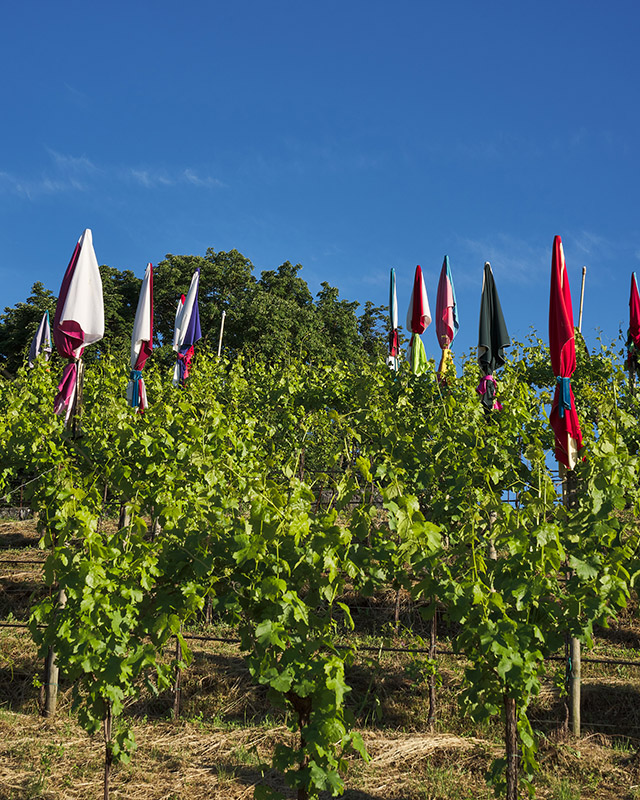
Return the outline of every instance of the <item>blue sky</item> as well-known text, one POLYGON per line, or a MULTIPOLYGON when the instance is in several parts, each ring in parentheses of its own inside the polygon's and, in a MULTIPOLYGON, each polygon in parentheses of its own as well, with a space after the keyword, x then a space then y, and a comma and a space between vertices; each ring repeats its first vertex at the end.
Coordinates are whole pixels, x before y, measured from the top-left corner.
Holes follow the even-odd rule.
MULTIPOLYGON (((287 260, 304 265, 301 273, 315 293, 326 279, 347 299, 387 304, 390 267, 396 267, 401 317, 407 308, 415 264, 423 265, 432 306, 444 253, 450 257, 461 317, 458 351, 475 344, 483 263, 491 260, 510 334, 522 339, 532 324, 546 340, 551 247, 555 233, 563 238, 576 315, 582 266, 588 267, 583 327, 590 344, 598 327, 609 341, 627 326, 630 273, 640 265, 640 113, 638 104, 640 5, 627 0, 606 4, 585 0, 528 3, 349 0, 322 2, 145 2, 95 4, 64 1, 7 4, 0 33, 2 126, 0 130, 0 308, 24 300, 37 279, 56 293, 75 243, 85 226, 92 228, 98 261, 142 275, 147 261, 158 262, 168 253, 193 254, 236 248, 253 261, 257 274, 287 260)), ((428 355, 437 355, 433 325, 423 336, 428 355)))

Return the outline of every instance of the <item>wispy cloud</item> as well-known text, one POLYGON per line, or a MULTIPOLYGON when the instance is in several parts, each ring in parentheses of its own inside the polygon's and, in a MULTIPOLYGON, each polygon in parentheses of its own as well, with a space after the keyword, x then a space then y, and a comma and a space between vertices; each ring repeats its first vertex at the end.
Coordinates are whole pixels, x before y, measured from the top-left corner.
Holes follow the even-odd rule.
POLYGON ((502 282, 525 286, 539 282, 542 275, 549 271, 550 248, 545 248, 507 234, 498 234, 490 239, 478 239, 460 238, 459 244, 462 251, 477 264, 477 268, 457 271, 461 273, 461 283, 477 282, 477 276, 485 261, 489 261, 495 274, 502 282))
POLYGON ((30 200, 34 200, 41 196, 53 195, 74 190, 83 191, 84 187, 81 182, 75 179, 68 179, 44 175, 34 178, 25 177, 6 172, 0 172, 0 192, 17 195, 30 200))
POLYGON ((50 148, 46 148, 53 161, 54 166, 60 173, 68 175, 86 175, 95 174, 101 171, 86 155, 78 156, 74 156, 60 153, 50 148))
POLYGON ((119 173, 125 181, 131 181, 149 189, 160 187, 174 186, 175 182, 167 173, 161 170, 157 170, 136 168, 127 168, 120 171, 119 173))
POLYGON ((182 177, 186 182, 196 186, 209 187, 222 187, 224 186, 223 182, 216 178, 206 175, 203 176, 198 174, 192 169, 185 169, 182 174, 182 177))
POLYGON ((581 231, 569 237, 567 237, 573 246, 578 250, 580 254, 586 258, 599 256, 605 252, 611 252, 615 247, 614 243, 609 241, 604 236, 585 231, 581 231))
POLYGON ((219 188, 224 186, 223 182, 213 176, 192 167, 185 167, 172 170, 150 166, 125 166, 113 167, 98 164, 85 155, 65 154, 47 147, 50 162, 39 173, 23 175, 8 171, 0 171, 0 193, 14 194, 32 200, 42 196, 94 190, 104 190, 115 183, 134 184, 149 190, 179 186, 190 186, 205 189, 219 188))
POLYGON ((223 182, 210 175, 202 174, 191 168, 186 168, 173 171, 162 168, 144 167, 126 167, 119 172, 124 181, 136 183, 146 188, 173 187, 181 185, 189 185, 204 188, 218 188, 226 186, 223 182))

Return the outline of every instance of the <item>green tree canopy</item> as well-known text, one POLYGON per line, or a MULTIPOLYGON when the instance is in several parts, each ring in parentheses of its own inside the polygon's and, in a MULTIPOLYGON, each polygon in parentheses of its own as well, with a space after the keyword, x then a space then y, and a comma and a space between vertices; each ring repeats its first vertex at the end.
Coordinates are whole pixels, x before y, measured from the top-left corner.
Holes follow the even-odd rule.
MULTIPOLYGON (((171 347, 177 304, 181 295, 186 294, 194 271, 200 268, 199 306, 203 340, 200 346, 217 349, 222 313, 226 312, 223 348, 231 357, 243 352, 273 360, 295 356, 314 362, 331 362, 338 358, 356 359, 370 357, 381 358, 385 351, 384 309, 367 302, 363 315, 358 317, 359 303, 340 299, 338 289, 324 282, 315 300, 301 274, 302 265, 285 262, 274 270, 264 270, 256 279, 253 264, 237 250, 217 252, 210 247, 204 256, 168 254, 154 269, 154 321, 156 357, 169 362, 173 357, 171 347)), ((131 271, 103 265, 101 269, 105 310, 105 337, 98 345, 87 350, 87 359, 92 360, 103 351, 127 359, 141 282, 131 271)), ((56 296, 38 281, 26 302, 6 309, 0 320, 0 363, 12 373, 23 362, 44 310, 49 310, 53 320, 56 296)))
POLYGON ((5 307, 4 312, 0 317, 0 353, 2 357, 2 365, 12 374, 22 363, 28 353, 30 345, 45 312, 49 311, 52 322, 56 304, 56 298, 50 290, 45 288, 42 282, 37 281, 33 284, 30 295, 25 302, 19 302, 13 307, 5 307))

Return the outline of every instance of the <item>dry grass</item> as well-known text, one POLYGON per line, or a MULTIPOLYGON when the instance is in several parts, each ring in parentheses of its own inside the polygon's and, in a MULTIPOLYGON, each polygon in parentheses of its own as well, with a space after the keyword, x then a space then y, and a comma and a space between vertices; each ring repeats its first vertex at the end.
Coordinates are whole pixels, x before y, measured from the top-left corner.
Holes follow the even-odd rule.
MULTIPOLYGON (((285 791, 281 779, 269 766, 275 744, 292 736, 286 725, 288 715, 269 706, 265 690, 251 681, 236 645, 193 641, 194 661, 183 676, 182 718, 176 725, 170 721, 171 694, 152 699, 144 694, 127 708, 128 720, 134 728, 139 747, 130 765, 116 767, 112 782, 112 797, 130 800, 229 798, 252 798, 254 784, 264 782, 285 791)), ((347 700, 368 747, 372 761, 351 760, 346 780, 349 800, 488 800, 491 796, 483 777, 492 759, 501 752, 501 721, 477 726, 461 715, 457 702, 464 664, 453 657, 438 657, 442 682, 438 690, 439 717, 436 735, 427 733, 428 691, 420 675, 422 657, 405 653, 360 653, 347 672, 352 691, 347 700)), ((536 781, 538 796, 547 800, 640 800, 640 667, 613 667, 583 663, 583 723, 586 736, 577 743, 563 734, 564 702, 557 687, 564 666, 550 663, 547 679, 531 710, 532 725, 541 735, 539 756, 542 769, 536 781)), ((61 686, 58 719, 47 723, 39 715, 39 692, 34 683, 42 668, 28 634, 24 630, 0 628, 0 800, 36 798, 81 800, 101 796, 103 749, 101 737, 87 737, 70 713, 70 687, 61 686)), ((395 593, 387 592, 366 600, 353 595, 344 598, 352 607, 359 643, 374 644, 383 630, 393 644, 406 647, 418 643, 414 632, 427 633, 418 610, 404 594, 400 599, 401 624, 413 627, 413 633, 401 627, 397 639, 393 632, 395 593)), ((42 588, 37 566, 0 564, 0 617, 26 618, 30 604, 42 588)), ((596 657, 640 659, 640 629, 636 604, 597 634, 596 657)), ((0 557, 37 561, 43 554, 35 549, 38 539, 34 521, 0 521, 0 557)), ((448 647, 447 637, 456 632, 440 627, 440 647, 448 647)), ((219 627, 209 632, 222 637, 233 633, 219 627)))
MULTIPOLYGON (((286 727, 248 727, 240 729, 212 729, 187 723, 147 723, 134 725, 138 748, 131 765, 117 767, 112 779, 112 797, 130 800, 198 800, 206 798, 251 799, 256 783, 267 783, 293 796, 268 766, 274 745, 293 736, 286 727)), ((47 722, 36 716, 2 712, 0 716, 0 796, 3 800, 41 797, 50 800, 87 800, 101 796, 103 744, 99 737, 89 737, 69 718, 47 722)), ((346 798, 426 798, 425 763, 433 769, 433 758, 442 762, 455 760, 467 774, 464 780, 469 793, 463 796, 486 797, 487 793, 479 773, 472 779, 469 763, 480 760, 486 766, 487 755, 482 750, 484 743, 452 736, 365 733, 365 740, 372 757, 370 765, 354 764, 348 777, 349 790, 346 798)))

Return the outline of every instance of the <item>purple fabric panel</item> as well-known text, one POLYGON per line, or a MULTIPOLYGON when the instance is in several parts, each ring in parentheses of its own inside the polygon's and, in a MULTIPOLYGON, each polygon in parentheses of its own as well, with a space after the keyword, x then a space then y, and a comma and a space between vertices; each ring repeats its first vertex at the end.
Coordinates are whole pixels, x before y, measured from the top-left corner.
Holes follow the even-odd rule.
POLYGON ((57 415, 67 409, 71 398, 75 389, 77 369, 75 361, 70 363, 64 368, 60 384, 58 386, 58 393, 55 398, 54 403, 54 411, 57 415))
POLYGON ((185 335, 183 344, 183 348, 193 346, 201 337, 201 333, 198 298, 199 290, 199 282, 198 284, 198 288, 190 319, 185 335))
POLYGON ((53 327, 53 337, 55 345, 59 355, 69 358, 74 358, 74 349, 81 345, 84 339, 84 335, 78 324, 75 329, 68 329, 69 323, 65 323, 64 330, 60 326, 60 320, 68 292, 70 283, 77 263, 80 252, 80 241, 76 246, 62 281, 55 312, 53 327))

